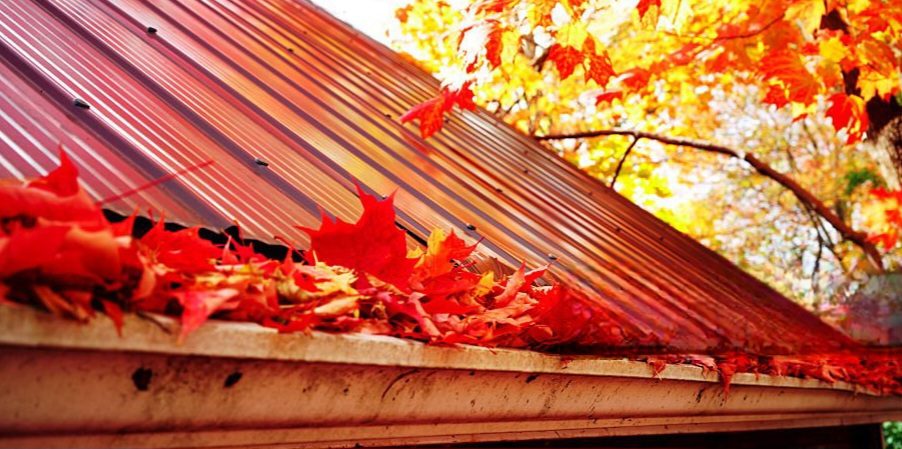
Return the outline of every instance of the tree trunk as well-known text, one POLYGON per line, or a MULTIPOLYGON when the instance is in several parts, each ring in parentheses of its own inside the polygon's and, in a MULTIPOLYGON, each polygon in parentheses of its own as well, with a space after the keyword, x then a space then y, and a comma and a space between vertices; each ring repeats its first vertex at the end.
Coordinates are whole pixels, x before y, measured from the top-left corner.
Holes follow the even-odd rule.
POLYGON ((868 133, 875 143, 879 155, 885 157, 880 157, 881 174, 886 181, 889 188, 896 190, 902 188, 902 107, 895 98, 890 98, 888 102, 877 98, 873 98, 867 102, 867 110, 871 123, 868 133))

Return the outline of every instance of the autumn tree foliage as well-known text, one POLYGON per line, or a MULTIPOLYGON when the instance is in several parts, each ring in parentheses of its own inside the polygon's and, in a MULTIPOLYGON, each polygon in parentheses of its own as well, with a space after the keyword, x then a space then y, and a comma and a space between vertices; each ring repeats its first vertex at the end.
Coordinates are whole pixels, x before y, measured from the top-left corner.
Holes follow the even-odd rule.
MULTIPOLYGON (((471 90, 477 102, 524 132, 546 142, 553 149, 683 231, 694 236, 789 295, 806 302, 849 294, 870 274, 900 268, 899 168, 887 154, 899 149, 877 147, 878 134, 902 112, 899 69, 902 50, 902 1, 860 0, 693 1, 641 0, 637 3, 601 0, 489 0, 446 2, 416 0, 396 11, 401 30, 391 36, 394 46, 441 79, 445 88, 436 98, 452 98, 466 106, 471 90)), ((417 105, 401 120, 417 122, 423 138, 440 131, 442 122, 417 105)), ((442 114, 452 111, 451 102, 443 101, 442 114)))

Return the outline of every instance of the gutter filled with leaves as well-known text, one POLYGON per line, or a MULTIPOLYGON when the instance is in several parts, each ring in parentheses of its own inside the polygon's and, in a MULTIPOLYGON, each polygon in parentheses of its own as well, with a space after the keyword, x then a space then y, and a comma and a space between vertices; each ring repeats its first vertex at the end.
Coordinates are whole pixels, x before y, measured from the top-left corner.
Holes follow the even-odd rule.
POLYGON ((121 326, 123 312, 167 314, 181 320, 180 341, 210 318, 255 323, 284 332, 331 331, 389 335, 445 345, 458 344, 602 355, 627 355, 647 361, 657 372, 667 363, 690 363, 718 372, 726 386, 735 373, 757 373, 850 382, 876 394, 902 394, 902 367, 898 351, 879 351, 836 341, 837 350, 829 354, 758 355, 745 351, 739 341, 730 349, 711 348, 708 354, 690 355, 666 346, 666 335, 628 331, 587 294, 566 285, 534 286, 547 267, 527 271, 524 264, 510 276, 501 278, 491 271, 479 274, 467 270, 464 262, 475 249, 453 233, 433 232, 424 250, 408 253, 404 232, 396 226, 391 197, 383 201, 359 191, 364 211, 357 223, 324 220, 319 230, 305 229, 312 243, 298 262, 290 251, 284 260, 269 259, 238 238, 219 246, 200 237, 197 228, 172 231, 165 228, 162 219, 140 238, 133 237, 134 216, 119 223, 108 222, 99 206, 79 187, 75 166, 62 153, 60 168, 31 182, 0 184, 0 302, 31 305, 65 317, 87 322, 99 311, 121 326), (643 348, 659 348, 654 355, 641 356, 643 348))

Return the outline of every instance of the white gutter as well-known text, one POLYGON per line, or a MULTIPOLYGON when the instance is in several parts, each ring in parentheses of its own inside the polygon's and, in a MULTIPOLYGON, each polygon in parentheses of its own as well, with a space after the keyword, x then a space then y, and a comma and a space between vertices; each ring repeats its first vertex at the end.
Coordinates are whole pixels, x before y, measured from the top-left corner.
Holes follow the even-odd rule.
POLYGON ((156 318, 162 326, 138 317, 127 317, 122 339, 105 316, 85 326, 28 309, 2 306, 0 315, 0 447, 114 446, 119 447, 339 447, 416 444, 832 426, 902 419, 902 398, 856 393, 851 385, 773 376, 736 375, 727 399, 716 376, 693 366, 669 365, 654 379, 646 363, 623 360, 560 357, 525 351, 437 347, 388 337, 315 333, 308 335, 282 335, 252 324, 210 322, 191 335, 183 345, 175 345, 175 332, 168 334, 161 328, 174 325, 170 319, 156 318))

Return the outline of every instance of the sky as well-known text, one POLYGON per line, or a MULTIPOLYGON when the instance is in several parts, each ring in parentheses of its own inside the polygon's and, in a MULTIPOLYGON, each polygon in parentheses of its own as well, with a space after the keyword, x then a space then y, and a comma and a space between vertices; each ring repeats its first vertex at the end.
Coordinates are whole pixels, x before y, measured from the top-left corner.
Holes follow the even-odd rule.
POLYGON ((311 0, 316 4, 340 19, 348 23, 358 30, 387 45, 386 31, 392 26, 397 26, 394 15, 396 9, 405 4, 410 0, 311 0))

